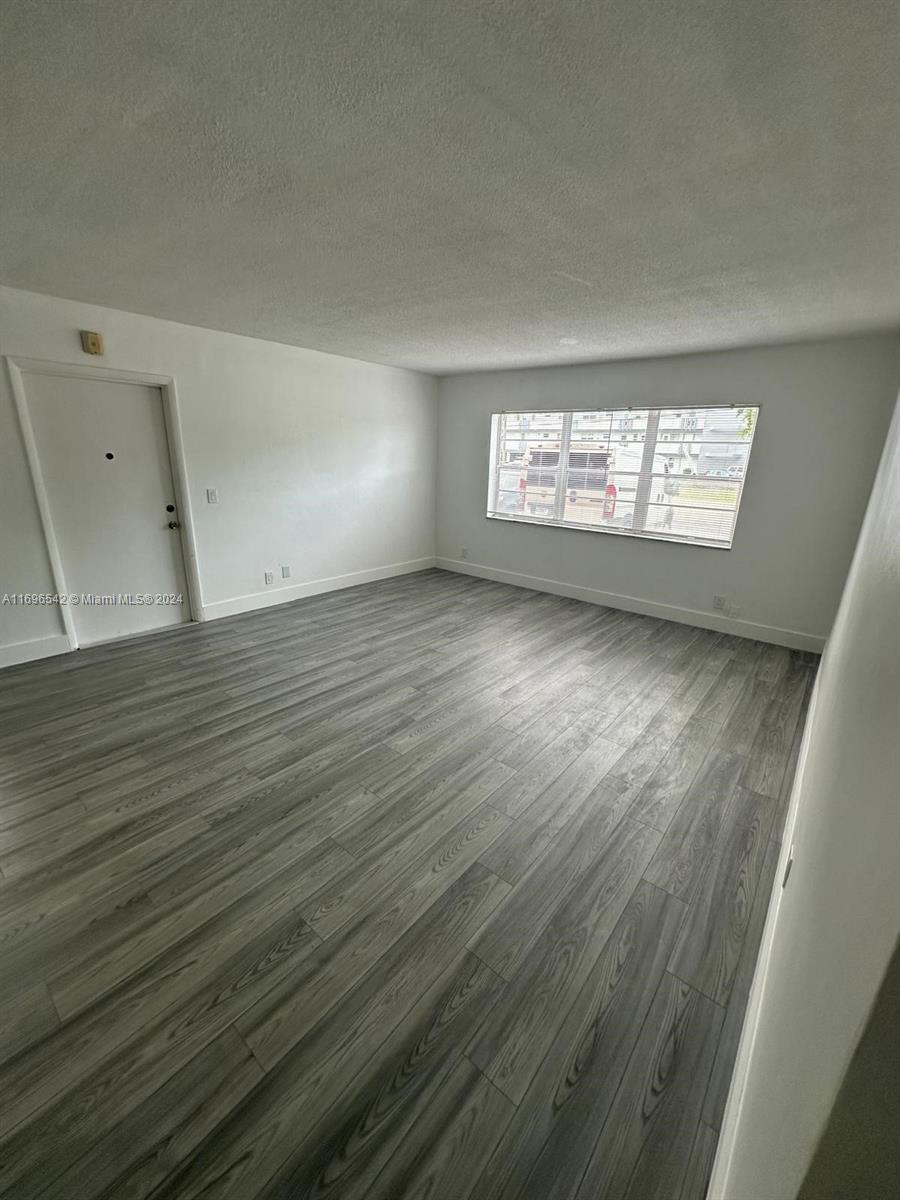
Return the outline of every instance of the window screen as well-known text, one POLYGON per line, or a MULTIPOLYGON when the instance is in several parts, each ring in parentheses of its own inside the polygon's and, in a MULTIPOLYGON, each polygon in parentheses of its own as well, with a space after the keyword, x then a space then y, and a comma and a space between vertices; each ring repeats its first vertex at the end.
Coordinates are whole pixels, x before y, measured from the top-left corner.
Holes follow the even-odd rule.
POLYGON ((493 415, 487 517, 694 543, 727 548, 731 545, 759 409, 755 407, 654 408, 599 411, 498 413, 493 415))

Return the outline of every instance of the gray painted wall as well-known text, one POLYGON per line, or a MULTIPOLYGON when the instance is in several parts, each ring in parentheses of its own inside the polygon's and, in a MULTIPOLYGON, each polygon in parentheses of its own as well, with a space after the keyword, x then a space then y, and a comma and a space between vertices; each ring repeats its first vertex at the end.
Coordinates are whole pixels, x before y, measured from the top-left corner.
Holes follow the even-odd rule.
MULTIPOLYGON (((793 869, 784 890, 776 883, 721 1136, 719 1155, 710 1188, 710 1200, 795 1200, 830 1115, 895 948, 900 922, 900 820, 898 814, 900 683, 900 405, 899 401, 835 624, 820 669, 800 757, 784 839, 780 877, 789 844, 795 844, 793 869)), ((863 1185, 844 1193, 848 1200, 871 1196, 863 1185)))
POLYGON ((900 1170, 900 1076, 897 1063, 900 1022, 900 950, 899 946, 894 954, 863 1034, 855 1051, 827 1125, 799 1194, 797 1200, 845 1200, 849 1197, 863 1197, 867 1200, 896 1200, 900 1170))
POLYGON ((819 650, 831 628, 874 476, 900 378, 900 337, 889 334, 671 358, 449 376, 440 381, 438 413, 438 498, 437 553, 443 565, 741 633, 819 650), (498 410, 614 407, 705 403, 761 404, 762 408, 732 550, 728 551, 594 533, 503 523, 486 519, 490 416, 498 410), (724 621, 711 611, 714 593, 730 595, 741 608, 739 621, 724 621))
MULTIPOLYGON (((362 573, 344 582, 363 582, 367 573, 403 563, 431 566, 433 553, 436 404, 434 379, 422 374, 0 287, 0 354, 171 376, 177 385, 204 610, 212 617, 302 595, 304 584, 362 573), (103 331, 107 351, 100 360, 81 353, 78 329, 103 331), (265 587, 264 570, 292 565, 290 586, 265 587), (219 488, 219 504, 206 504, 206 487, 219 488)), ((47 553, 6 369, 0 369, 0 482, 3 520, 0 529, 0 592, 54 592, 47 553)), ((53 607, 0 607, 0 665, 63 649, 61 613, 53 607)))

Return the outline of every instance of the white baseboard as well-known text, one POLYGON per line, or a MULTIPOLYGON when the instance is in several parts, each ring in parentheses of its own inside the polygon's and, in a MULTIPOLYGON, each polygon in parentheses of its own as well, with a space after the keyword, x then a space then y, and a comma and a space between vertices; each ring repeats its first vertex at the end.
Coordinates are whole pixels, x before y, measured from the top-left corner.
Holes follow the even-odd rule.
POLYGON ((0 668, 11 666, 21 663, 32 661, 67 652, 71 649, 66 635, 61 634, 8 645, 0 646, 0 668))
MULTIPOLYGON (((285 603, 301 598, 435 567, 597 604, 799 649, 821 652, 825 643, 824 637, 788 630, 692 609, 688 609, 490 567, 461 560, 427 557, 278 588, 203 605, 202 619, 215 619, 285 603)), ((0 668, 67 652, 70 648, 65 634, 0 647, 0 668)))
POLYGON ((436 564, 439 568, 534 590, 542 591, 613 608, 678 622, 796 649, 821 653, 825 644, 825 637, 760 624, 715 613, 689 609, 548 579, 499 569, 466 561, 437 557, 436 564))
POLYGON ((433 557, 426 557, 332 577, 294 584, 203 605, 203 620, 210 620, 286 603, 309 596, 432 568, 437 564, 433 557))

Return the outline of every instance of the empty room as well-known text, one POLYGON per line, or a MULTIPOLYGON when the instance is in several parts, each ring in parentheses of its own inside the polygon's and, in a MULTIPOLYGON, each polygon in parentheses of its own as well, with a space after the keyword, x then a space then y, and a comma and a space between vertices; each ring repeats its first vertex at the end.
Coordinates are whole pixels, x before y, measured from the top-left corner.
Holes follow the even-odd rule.
POLYGON ((25 1200, 897 1200, 900 1167, 900 9, 886 0, 600 0, 2 0, 0 33, 0 1197, 25 1200))

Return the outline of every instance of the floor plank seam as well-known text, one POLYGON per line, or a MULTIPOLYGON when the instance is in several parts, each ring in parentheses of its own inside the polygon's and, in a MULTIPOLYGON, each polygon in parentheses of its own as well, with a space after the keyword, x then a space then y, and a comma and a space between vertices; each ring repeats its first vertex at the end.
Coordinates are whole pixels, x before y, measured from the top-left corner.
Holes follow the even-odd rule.
POLYGON ((495 1092, 516 1109, 520 1106, 500 1088, 491 1077, 484 1072, 473 1060, 468 1052, 464 1051, 460 1054, 460 1058, 466 1061, 490 1087, 495 1092))
POLYGON ((508 986, 510 981, 482 958, 467 942, 464 947, 466 952, 474 958, 501 983, 504 987, 508 986))
POLYGON ((268 1074, 270 1069, 276 1069, 279 1064, 275 1064, 272 1068, 267 1068, 264 1062, 258 1056, 255 1050, 246 1039, 242 1033, 236 1022, 238 1018, 235 1018, 235 1020, 225 1027, 233 1033, 244 1047, 250 1057, 260 1068, 264 1079, 268 1074))
POLYGON ((770 897, 810 688, 783 652, 732 637, 437 571, 228 618, 193 631, 43 663, 0 681, 0 710, 14 722, 3 740, 1 819, 17 874, 1 873, 4 929, 31 1001, 10 1011, 14 1095, 16 1200, 55 1195, 73 1179, 86 1181, 77 1194, 195 1195, 220 1186, 249 1200, 281 1181, 303 1181, 305 1160, 376 1200, 404 1193, 395 1180, 431 1178, 442 1194, 516 1196, 564 1173, 566 1196, 629 1188, 676 1196, 687 1173, 700 1180, 720 1116, 770 897), (670 1035, 679 1042, 659 1095, 666 1121, 644 1120, 641 1104, 670 1035), (377 1137, 357 1137, 362 1112, 381 1095, 377 1137), (145 718, 121 696, 153 693, 155 710, 145 718), (728 920, 753 885, 746 929, 728 920), (184 1099, 193 1115, 173 1132, 171 1107, 184 1099), (786 720, 781 737, 763 731, 786 720))
POLYGON ((692 991, 703 997, 723 1012, 727 1010, 728 1002, 723 1003, 718 1001, 697 985, 686 980, 675 971, 671 966, 667 966, 666 973, 692 991))

